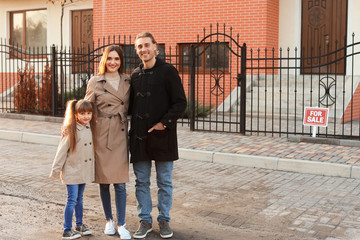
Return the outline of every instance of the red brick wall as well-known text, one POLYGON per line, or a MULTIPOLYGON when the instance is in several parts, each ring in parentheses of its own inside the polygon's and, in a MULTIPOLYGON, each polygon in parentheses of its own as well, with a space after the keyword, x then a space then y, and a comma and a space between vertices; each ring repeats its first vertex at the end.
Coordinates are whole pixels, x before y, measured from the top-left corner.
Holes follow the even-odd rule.
POLYGON ((359 84, 352 97, 352 98, 347 106, 343 116, 341 120, 342 123, 345 123, 350 121, 355 120, 360 118, 360 84, 359 84))
POLYGON ((0 75, 1 82, 0 83, 0 94, 2 94, 6 91, 10 89, 17 84, 20 80, 20 79, 17 72, 15 73, 11 73, 1 72, 0 75))
MULTIPOLYGON (((232 35, 236 40, 239 33, 239 44, 247 43, 248 49, 253 47, 262 49, 267 48, 278 48, 279 29, 279 0, 238 0, 234 1, 212 0, 184 0, 170 1, 166 0, 150 1, 130 0, 122 1, 94 0, 93 33, 95 43, 101 38, 116 35, 121 35, 124 43, 124 34, 127 37, 125 41, 133 44, 133 40, 138 33, 144 31, 152 32, 158 43, 164 43, 167 52, 170 46, 174 50, 178 43, 193 43, 197 41, 197 35, 199 35, 200 40, 210 33, 210 25, 212 25, 212 32, 216 32, 217 24, 219 22, 219 31, 224 32, 224 24, 226 24, 225 31, 229 35, 231 26, 232 35), (128 40, 131 35, 132 41, 128 40)), ((208 77, 197 92, 199 95, 199 101, 218 106, 222 103, 215 100, 214 96, 210 97, 210 89, 213 84, 208 77)), ((236 72, 233 72, 231 78, 228 76, 225 80, 227 86, 224 95, 220 97, 224 100, 236 86, 236 72)), ((185 91, 188 93, 188 78, 186 74, 183 78, 185 91)))
POLYGON ((164 0, 152 1, 130 0, 120 1, 94 0, 93 36, 95 41, 99 38, 110 35, 123 35, 135 37, 139 32, 146 31, 152 32, 158 42, 173 46, 178 43, 195 42, 197 34, 203 35, 203 27, 208 31, 211 23, 215 27, 219 22, 221 30, 224 23, 229 27, 232 27, 233 35, 240 34, 240 42, 246 42, 249 47, 273 47, 278 48, 279 26, 279 0, 240 0, 234 1, 212 0, 182 0, 172 1, 164 0))

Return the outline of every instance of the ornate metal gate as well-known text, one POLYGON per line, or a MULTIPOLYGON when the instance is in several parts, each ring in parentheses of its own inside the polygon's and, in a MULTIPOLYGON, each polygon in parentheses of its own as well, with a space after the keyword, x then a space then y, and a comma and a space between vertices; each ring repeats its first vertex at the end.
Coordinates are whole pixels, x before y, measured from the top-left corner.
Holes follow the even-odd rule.
POLYGON ((190 126, 191 130, 219 131, 226 132, 239 132, 245 135, 246 91, 246 45, 239 45, 239 34, 235 39, 232 35, 232 27, 227 33, 225 24, 222 30, 219 29, 219 24, 214 32, 210 25, 210 33, 206 34, 205 28, 202 39, 198 36, 198 41, 190 47, 180 46, 180 52, 183 57, 183 66, 190 65, 190 80, 191 84, 190 97, 190 126), (192 56, 186 60, 185 56, 192 56))

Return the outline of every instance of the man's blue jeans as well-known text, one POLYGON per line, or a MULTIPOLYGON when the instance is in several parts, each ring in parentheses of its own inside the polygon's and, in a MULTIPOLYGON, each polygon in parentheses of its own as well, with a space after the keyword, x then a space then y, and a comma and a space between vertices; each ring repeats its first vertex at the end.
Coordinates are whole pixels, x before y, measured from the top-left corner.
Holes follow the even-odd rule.
MULTIPOLYGON (((125 224, 126 202, 127 195, 126 194, 126 185, 125 183, 122 183, 118 184, 114 184, 115 196, 116 213, 117 219, 117 224, 118 226, 123 225, 125 224)), ((109 186, 111 184, 100 184, 100 194, 104 211, 106 220, 114 219, 113 218, 112 213, 111 202, 111 198, 109 186)))
MULTIPOLYGON (((133 167, 136 178, 136 186, 137 209, 138 215, 140 219, 152 223, 151 210, 152 212, 152 202, 150 188, 150 181, 152 161, 141 161, 133 163, 133 167)), ((158 221, 163 220, 170 222, 170 217, 169 213, 172 206, 172 202, 173 188, 172 182, 173 162, 171 161, 167 162, 155 161, 156 175, 158 190, 158 206, 159 214, 157 218, 158 221)))
POLYGON ((80 226, 84 223, 82 222, 83 218, 83 195, 85 187, 85 184, 76 184, 74 185, 67 185, 68 198, 64 213, 64 232, 70 231, 72 227, 72 219, 74 211, 75 209, 76 225, 76 226, 80 226))

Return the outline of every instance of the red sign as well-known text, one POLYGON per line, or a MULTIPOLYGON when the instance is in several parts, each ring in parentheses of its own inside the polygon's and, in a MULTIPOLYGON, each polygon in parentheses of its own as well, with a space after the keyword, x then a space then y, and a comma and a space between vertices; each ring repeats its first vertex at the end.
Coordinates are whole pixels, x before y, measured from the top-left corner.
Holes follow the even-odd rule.
POLYGON ((303 124, 305 125, 312 126, 319 126, 326 127, 328 122, 328 108, 320 108, 306 107, 304 111, 304 120, 303 124))

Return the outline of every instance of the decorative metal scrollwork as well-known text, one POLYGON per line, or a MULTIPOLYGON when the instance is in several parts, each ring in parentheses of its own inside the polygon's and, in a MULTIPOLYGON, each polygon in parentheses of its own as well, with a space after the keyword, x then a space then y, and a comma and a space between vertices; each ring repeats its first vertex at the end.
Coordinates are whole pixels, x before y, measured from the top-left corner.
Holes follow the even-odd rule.
POLYGON ((332 77, 326 76, 322 78, 321 78, 319 82, 320 92, 319 100, 320 104, 326 107, 333 105, 335 103, 336 99, 335 93, 336 83, 335 79, 332 77))
POLYGON ((314 27, 318 27, 324 24, 326 20, 326 13, 324 9, 318 7, 314 7, 314 8, 310 10, 308 18, 309 23, 314 27))
POLYGON ((220 83, 220 80, 224 78, 224 71, 218 70, 215 70, 213 71, 210 72, 211 83, 213 78, 215 82, 214 84, 211 88, 211 94, 216 95, 214 96, 219 96, 223 94, 224 90, 220 83))

